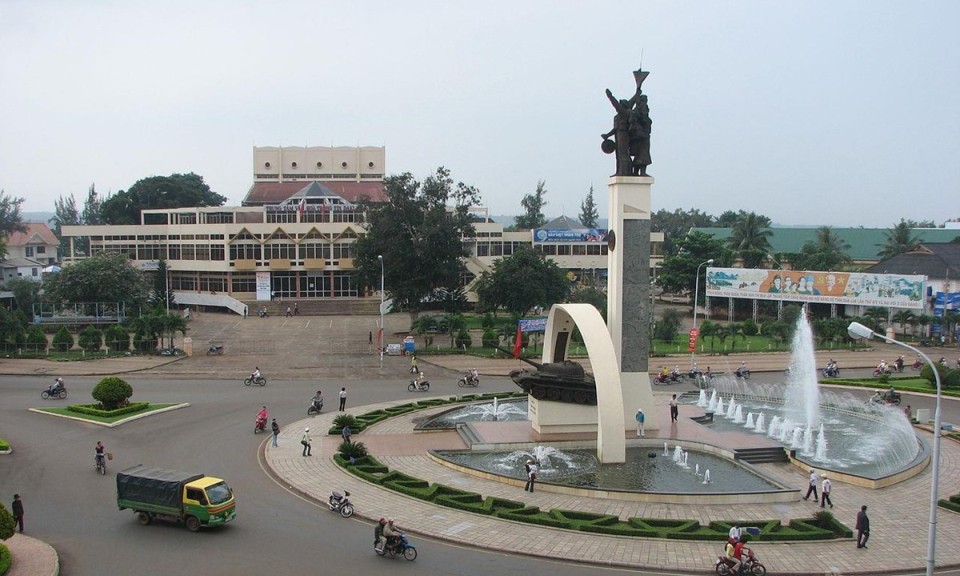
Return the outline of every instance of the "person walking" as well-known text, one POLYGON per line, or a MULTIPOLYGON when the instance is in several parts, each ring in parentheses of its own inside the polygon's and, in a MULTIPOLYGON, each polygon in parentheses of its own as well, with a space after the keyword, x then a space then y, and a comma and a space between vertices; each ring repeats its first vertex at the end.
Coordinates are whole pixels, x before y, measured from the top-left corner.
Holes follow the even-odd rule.
POLYGON ((538 468, 532 459, 527 462, 526 466, 527 472, 527 481, 524 490, 530 492, 534 492, 534 486, 536 478, 537 478, 538 468))
POLYGON ((638 408, 636 415, 637 427, 637 436, 641 437, 645 436, 644 424, 645 422, 645 416, 642 408, 638 408))
POLYGON ((857 549, 862 548, 866 550, 870 532, 869 519, 866 513, 867 506, 863 505, 857 515, 856 521, 857 539, 857 549))
POLYGON ((829 504, 830 508, 834 508, 830 497, 830 493, 832 488, 832 484, 826 474, 821 475, 822 480, 821 489, 821 498, 820 507, 824 509, 825 504, 829 504))
POLYGON ((803 498, 803 500, 808 500, 812 493, 813 496, 813 500, 815 503, 819 501, 819 498, 817 488, 818 480, 818 476, 814 469, 810 469, 810 476, 808 488, 806 494, 803 498))
POLYGON ((410 373, 418 374, 419 373, 418 362, 416 355, 412 355, 411 360, 411 364, 410 373))
POLYGON ((345 411, 345 406, 347 394, 346 395, 345 387, 342 387, 339 393, 339 411, 345 411))
POLYGON ((343 441, 344 442, 349 444, 353 442, 351 442, 351 435, 352 433, 349 426, 345 425, 342 429, 341 433, 343 441))
POLYGON ((312 456, 311 449, 311 444, 312 440, 309 433, 310 429, 306 427, 300 443, 303 445, 303 449, 302 456, 305 457, 312 456))
POLYGON ((23 503, 19 494, 14 494, 12 505, 12 512, 15 526, 17 525, 21 534, 24 530, 24 510, 23 503))
POLYGON ((671 422, 676 423, 678 420, 678 410, 677 395, 673 394, 671 399, 669 403, 671 422))
POLYGON ((272 447, 278 447, 278 439, 280 431, 280 427, 275 418, 273 417, 271 426, 272 432, 272 447))
POLYGON ((286 307, 285 316, 286 317, 292 317, 292 309, 289 305, 286 307))
POLYGON ((293 306, 293 310, 294 316, 300 315, 299 314, 298 303, 295 302, 293 306))

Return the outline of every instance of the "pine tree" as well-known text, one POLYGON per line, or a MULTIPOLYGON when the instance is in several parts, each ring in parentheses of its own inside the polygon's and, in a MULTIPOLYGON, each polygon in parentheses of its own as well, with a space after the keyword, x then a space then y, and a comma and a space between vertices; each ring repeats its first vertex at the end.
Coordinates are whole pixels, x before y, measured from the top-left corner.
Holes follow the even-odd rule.
POLYGON ((525 195, 521 201, 524 213, 515 219, 516 228, 522 230, 533 229, 542 227, 546 220, 542 210, 547 203, 544 197, 546 193, 545 185, 545 181, 539 180, 537 186, 536 191, 532 194, 525 195))
POLYGON ((579 220, 584 227, 591 229, 597 228, 599 216, 594 198, 594 190, 591 184, 588 194, 584 199, 581 205, 579 220))

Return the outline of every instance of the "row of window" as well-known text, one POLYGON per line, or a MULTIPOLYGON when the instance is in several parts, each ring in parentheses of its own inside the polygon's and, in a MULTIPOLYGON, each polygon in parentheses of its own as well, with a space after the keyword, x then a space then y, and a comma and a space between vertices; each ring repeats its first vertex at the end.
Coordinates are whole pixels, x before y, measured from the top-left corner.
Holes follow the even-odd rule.
POLYGON ((92 236, 88 238, 94 242, 117 241, 155 241, 178 240, 224 240, 224 234, 172 234, 170 235, 141 235, 103 236, 92 236))
POLYGON ((46 246, 27 246, 24 248, 25 252, 25 257, 29 258, 32 257, 36 254, 46 254, 46 246))
MULTIPOLYGON (((349 273, 334 271, 316 275, 289 273, 275 273, 271 275, 271 291, 284 298, 302 297, 306 298, 327 297, 358 297, 358 292, 349 273)), ((229 278, 226 273, 205 272, 199 273, 170 272, 170 285, 172 290, 224 293, 257 293, 256 273, 235 272, 229 278)))
POLYGON ((277 243, 264 245, 254 244, 234 244, 230 246, 230 260, 265 260, 278 259, 282 260, 331 259, 352 258, 352 243, 309 243, 297 245, 286 243, 277 243))
POLYGON ((316 212, 312 212, 299 213, 295 212, 267 212, 266 217, 266 223, 360 223, 364 222, 364 216, 362 212, 344 211, 316 212))

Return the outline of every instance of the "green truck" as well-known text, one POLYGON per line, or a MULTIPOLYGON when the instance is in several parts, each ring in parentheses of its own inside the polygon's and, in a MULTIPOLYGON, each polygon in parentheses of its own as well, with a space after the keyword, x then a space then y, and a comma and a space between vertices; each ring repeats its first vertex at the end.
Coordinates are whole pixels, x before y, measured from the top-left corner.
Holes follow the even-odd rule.
POLYGON ((182 523, 191 531, 196 532, 202 527, 218 526, 231 521, 236 517, 236 505, 233 492, 222 479, 208 476, 136 465, 117 473, 117 503, 120 510, 132 509, 142 525, 148 525, 155 519, 167 520, 182 523))

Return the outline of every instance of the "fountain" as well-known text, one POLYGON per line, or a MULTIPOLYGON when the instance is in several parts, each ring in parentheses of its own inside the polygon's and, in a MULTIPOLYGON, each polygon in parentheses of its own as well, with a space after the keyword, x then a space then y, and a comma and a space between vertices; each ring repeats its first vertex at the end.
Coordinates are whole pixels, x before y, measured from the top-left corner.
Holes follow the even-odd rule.
POLYGON ((779 416, 774 416, 771 422, 770 426, 768 430, 768 436, 772 438, 777 437, 777 436, 781 421, 779 416))
POLYGON ((432 416, 418 425, 416 429, 435 429, 454 428, 462 422, 527 420, 528 404, 527 399, 501 401, 495 396, 492 401, 478 403, 451 409, 432 416))
POLYGON ((715 406, 715 413, 721 415, 724 413, 724 408, 723 401, 722 397, 718 397, 715 406))
POLYGON ((718 399, 718 392, 714 389, 711 394, 710 399, 708 403, 707 412, 716 412, 718 399))
POLYGON ((815 459, 821 461, 826 460, 827 456, 827 443, 826 439, 824 435, 824 431, 823 424, 821 423, 816 445, 816 450, 815 459))
POLYGON ((755 426, 754 421, 754 417, 753 412, 748 412, 748 413, 744 427, 749 429, 753 429, 755 426))
POLYGON ((736 403, 735 399, 731 398, 726 413, 726 419, 732 419, 735 417, 736 403))
POLYGON ((712 482, 711 479, 710 470, 706 469, 704 473, 703 485, 704 484, 709 484, 712 482))
POLYGON ((759 416, 757 418, 756 425, 754 431, 759 434, 764 434, 764 413, 760 412, 759 416))
POLYGON ((738 405, 735 410, 733 419, 735 423, 739 424, 744 422, 742 411, 742 406, 738 405))
POLYGON ((681 446, 676 446, 674 450, 673 457, 673 461, 677 463, 681 463, 683 458, 684 451, 681 446))
POLYGON ((706 395, 706 391, 702 388, 699 393, 698 401, 697 406, 701 408, 708 408, 708 401, 706 395))
POLYGON ((818 426, 821 420, 820 405, 820 392, 817 378, 818 374, 814 352, 814 339, 811 326, 806 316, 806 306, 798 318, 795 334, 791 344, 791 370, 788 376, 787 387, 784 399, 784 413, 794 421, 809 426, 818 426))

